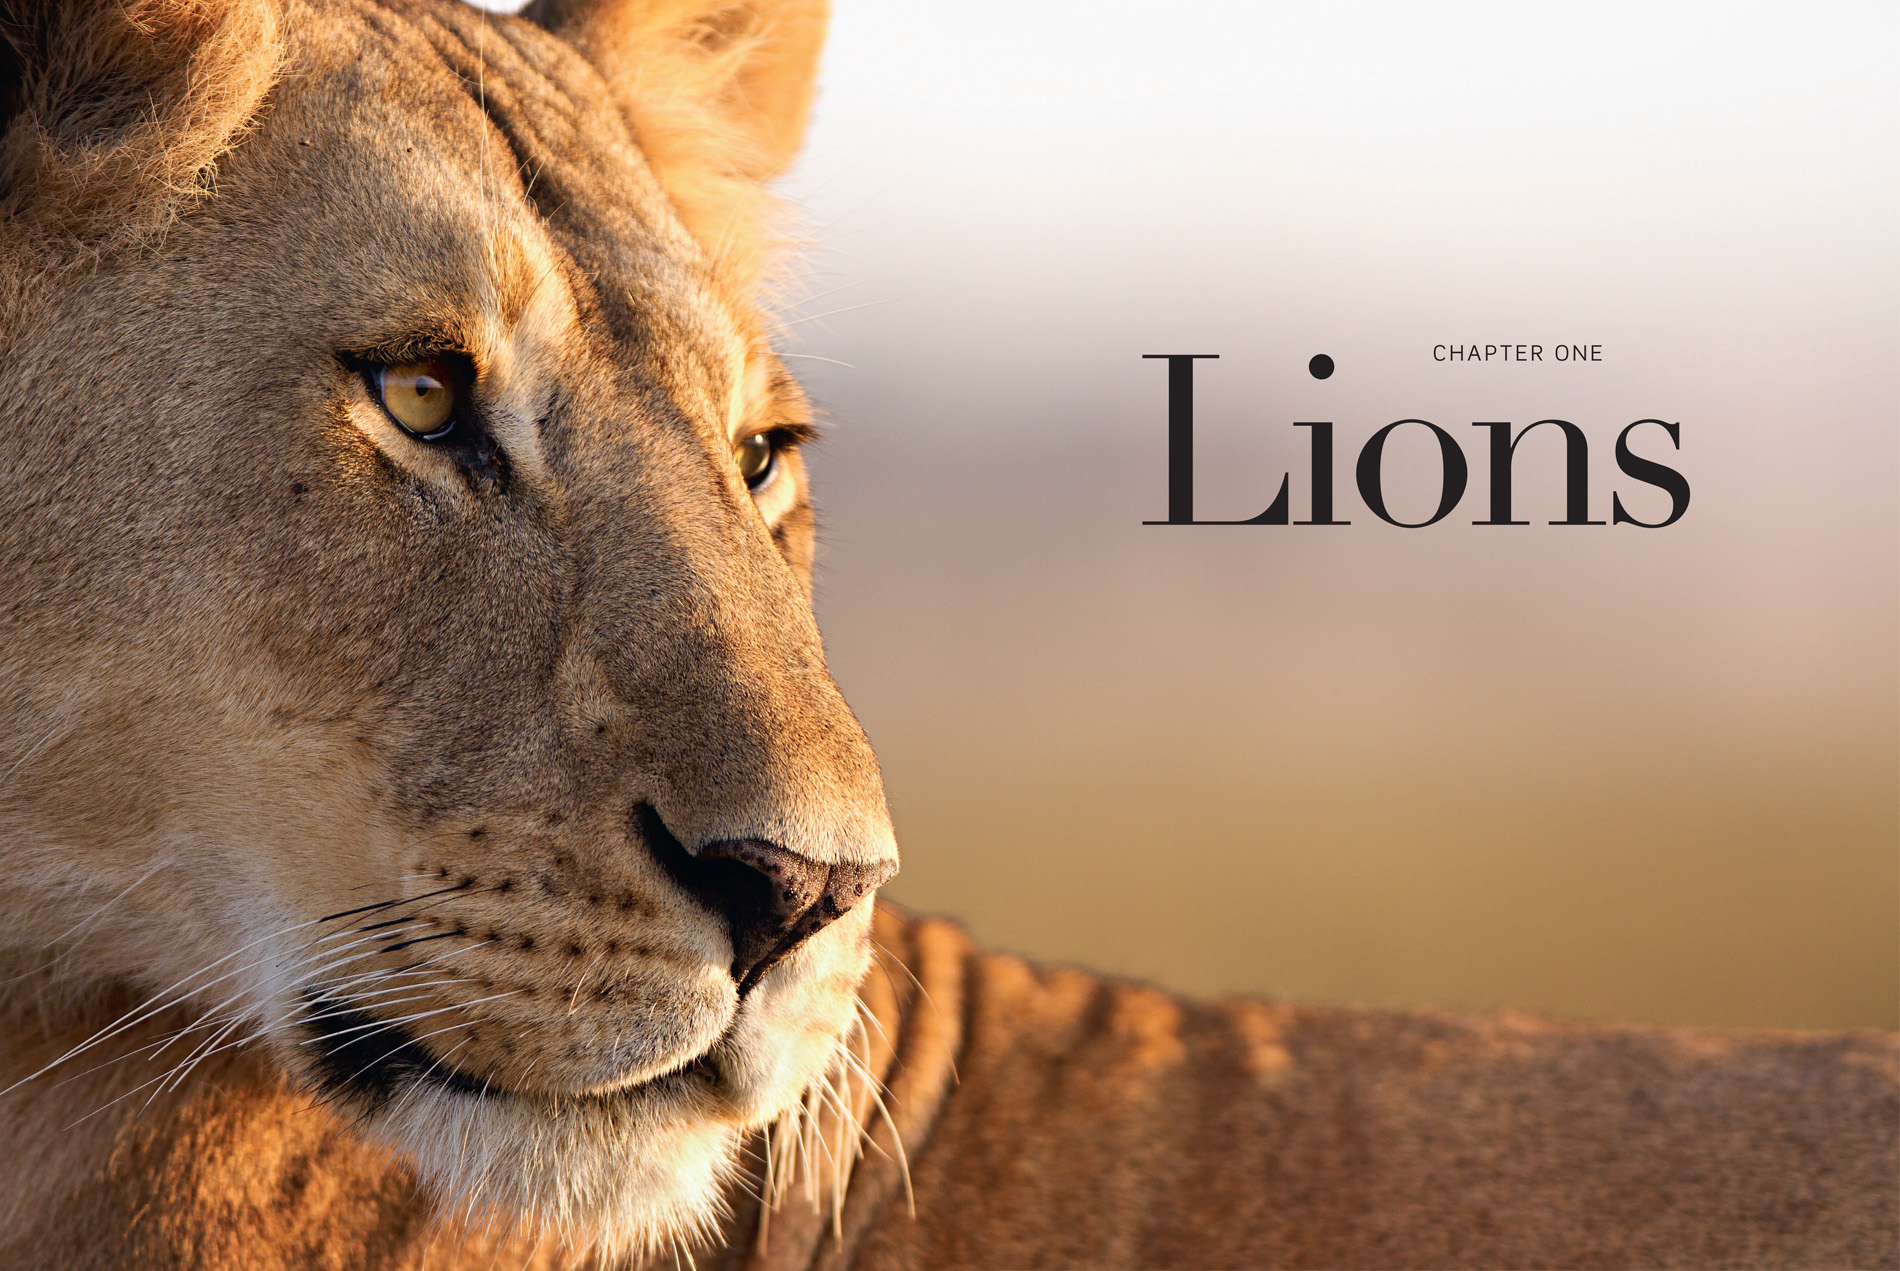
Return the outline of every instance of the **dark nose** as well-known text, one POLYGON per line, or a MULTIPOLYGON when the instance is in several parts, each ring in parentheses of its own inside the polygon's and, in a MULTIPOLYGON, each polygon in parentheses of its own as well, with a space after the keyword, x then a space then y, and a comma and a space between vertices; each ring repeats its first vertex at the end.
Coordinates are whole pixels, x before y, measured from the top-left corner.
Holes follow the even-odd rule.
POLYGON ((719 840, 705 845, 696 853, 688 853, 651 809, 643 806, 636 818, 643 836, 676 881, 728 921, 734 957, 730 972, 743 996, 765 972, 811 937, 850 910, 897 871, 896 862, 824 864, 762 839, 719 840))

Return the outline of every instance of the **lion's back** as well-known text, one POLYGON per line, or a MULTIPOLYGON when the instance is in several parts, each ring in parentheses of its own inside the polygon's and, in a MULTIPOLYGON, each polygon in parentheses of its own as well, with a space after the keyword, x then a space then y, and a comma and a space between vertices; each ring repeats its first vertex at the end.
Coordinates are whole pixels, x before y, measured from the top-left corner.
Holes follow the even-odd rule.
POLYGON ((927 1142, 912 1150, 918 1219, 882 1222, 857 1250, 864 1266, 1896 1265, 1900 1214, 1900 1044, 1890 1036, 1648 1029, 1555 1022, 1524 1015, 1370 1011, 1241 1000, 1192 1004, 1150 987, 975 952, 925 968, 924 990, 961 1010, 956 1076, 927 1142))

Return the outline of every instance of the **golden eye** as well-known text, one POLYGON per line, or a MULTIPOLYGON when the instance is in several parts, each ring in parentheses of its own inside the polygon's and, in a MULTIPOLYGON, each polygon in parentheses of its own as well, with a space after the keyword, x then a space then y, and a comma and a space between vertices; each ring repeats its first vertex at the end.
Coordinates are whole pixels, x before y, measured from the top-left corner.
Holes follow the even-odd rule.
POLYGON ((740 473, 750 489, 758 490, 769 480, 776 466, 777 448, 770 433, 760 433, 743 440, 734 447, 734 458, 740 473))
POLYGON ((455 377, 447 362, 438 357, 417 362, 378 367, 374 380, 382 406, 403 429, 423 440, 441 440, 453 430, 456 401, 455 377))

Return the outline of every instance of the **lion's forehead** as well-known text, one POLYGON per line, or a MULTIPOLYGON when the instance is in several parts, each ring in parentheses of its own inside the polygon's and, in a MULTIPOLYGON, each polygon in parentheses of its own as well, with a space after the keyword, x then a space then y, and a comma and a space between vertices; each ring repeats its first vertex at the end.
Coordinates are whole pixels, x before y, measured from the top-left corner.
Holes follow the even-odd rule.
MULTIPOLYGON (((281 151, 302 147, 300 179, 276 189, 283 214, 303 224, 319 219, 326 244, 348 258, 366 306, 400 321, 405 310, 462 328, 461 339, 485 364, 516 365, 545 383, 590 373, 661 390, 691 419, 722 430, 746 390, 761 321, 726 285, 680 222, 601 74, 568 45, 520 19, 433 0, 396 7, 351 0, 326 6, 338 21, 310 24, 292 60, 309 68, 279 89, 283 102, 264 122, 281 151), (372 239, 347 247, 340 240, 367 227, 372 239)), ((328 250, 315 254, 320 268, 335 258, 328 250)))

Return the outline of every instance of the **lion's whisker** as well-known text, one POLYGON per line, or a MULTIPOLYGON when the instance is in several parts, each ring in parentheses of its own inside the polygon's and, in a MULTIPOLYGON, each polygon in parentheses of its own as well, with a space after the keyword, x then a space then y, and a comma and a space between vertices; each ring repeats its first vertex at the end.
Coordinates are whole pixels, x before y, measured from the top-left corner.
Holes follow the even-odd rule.
POLYGON ((604 950, 595 956, 583 970, 577 978, 569 999, 568 1013, 571 1017, 577 1008, 578 997, 585 982, 587 976, 606 956, 604 950))
MULTIPOLYGON (((414 1038, 406 1038, 396 1046, 378 1057, 337 1084, 341 1087, 346 1087, 359 1076, 407 1046, 419 1046, 421 1042, 433 1037, 461 1027, 468 1027, 480 1022, 472 1019, 459 1021, 414 1038)), ((438 1011, 425 1013, 411 1018, 425 1018, 429 1015, 442 1013, 438 1011)), ((512 996, 514 991, 496 996, 512 996)), ((377 1035, 372 1032, 369 1036, 377 1035)))
MULTIPOLYGON (((306 944, 300 952, 305 955, 283 967, 284 972, 292 973, 326 958, 334 959, 325 968, 325 972, 377 955, 378 950, 368 949, 343 958, 339 955, 367 944, 379 943, 386 936, 365 936, 334 948, 312 952, 313 944, 306 944)), ((246 989, 231 995, 209 1010, 212 1015, 241 999, 250 991, 246 989)), ((266 955, 224 976, 220 980, 270 962, 273 955, 266 955)), ((325 939, 342 939, 354 933, 346 931, 335 933, 325 939)), ((181 998, 178 1005, 187 999, 181 998)))
POLYGON ((307 1039, 299 1044, 308 1045, 318 1042, 331 1040, 369 1029, 372 1036, 377 1032, 400 1027, 410 1023, 454 1010, 462 1009, 485 1002, 516 995, 523 990, 515 989, 461 1003, 392 1020, 375 1022, 336 1031, 320 1038, 307 1039))
POLYGON ((434 966, 478 948, 485 947, 499 942, 495 937, 485 937, 467 946, 434 956, 398 969, 382 969, 363 973, 337 983, 335 987, 346 989, 375 976, 418 972, 426 968, 434 966))
POLYGON ((155 1058, 166 1048, 193 1032, 218 1026, 220 1020, 208 1014, 196 1018, 158 1039, 82 1070, 68 1074, 52 1084, 48 1089, 58 1089, 146 1052, 151 1052, 149 1058, 155 1058))
MULTIPOLYGON (((80 921, 47 941, 47 945, 56 945, 76 935, 103 915, 111 907, 137 887, 174 863, 167 859, 160 862, 80 921)), ((0 987, 39 975, 53 968, 77 950, 76 946, 56 955, 40 966, 0 981, 0 987)))
MULTIPOLYGON (((227 1049, 234 1046, 250 1044, 274 1035, 291 1032, 302 1027, 314 1019, 358 1013, 347 1009, 316 1016, 301 1015, 256 1028, 249 1034, 219 1049, 227 1049)), ((431 984, 422 986, 399 986, 431 989, 440 986, 431 984)), ((412 999, 400 999, 400 1001, 423 1000, 423 993, 412 999)), ((380 1020, 372 1022, 379 1025, 385 1022, 380 1020)), ((465 982, 457 980, 444 982, 449 983, 465 982)), ((452 1004, 445 1009, 455 1009, 452 1004)), ((373 995, 365 995, 365 1000, 373 995)))
MULTIPOLYGON (((324 920, 318 919, 294 925, 252 940, 182 978, 119 1017, 41 1068, 0 1090, 0 1096, 8 1093, 48 1072, 87 1050, 186 1000, 190 994, 179 994, 179 990, 201 976, 262 943, 317 924, 324 920)), ((216 977, 190 991, 196 993, 269 961, 270 954, 216 977)))
MULTIPOLYGON (((198 1019, 168 1035, 153 1045, 148 1045, 148 1047, 139 1047, 110 1060, 106 1060, 106 1064, 98 1064, 79 1073, 75 1073, 71 1077, 67 1077, 58 1085, 63 1085, 88 1073, 96 1072, 113 1064, 143 1051, 152 1051, 152 1058, 155 1058, 171 1045, 186 1036, 191 1034, 200 1028, 215 1028, 222 1017, 222 1013, 249 994, 249 990, 242 990, 228 997, 216 1005, 207 1008, 203 1014, 198 1019)), ((370 944, 379 940, 386 939, 386 937, 363 937, 363 939, 353 940, 348 944, 343 944, 332 950, 321 950, 292 963, 287 967, 287 971, 293 971, 320 959, 333 958, 334 960, 325 967, 325 973, 329 973, 338 967, 343 967, 355 961, 376 956, 380 950, 366 950, 358 954, 354 954, 348 958, 335 958, 339 954, 343 954, 362 944, 370 944)), ((257 959, 231 973, 227 973, 222 977, 218 977, 219 981, 223 978, 230 978, 230 975, 236 975, 242 971, 246 971, 270 960, 270 955, 265 958, 257 959)), ((345 937, 351 933, 334 933, 333 937, 325 937, 325 939, 338 939, 338 937, 345 937)), ((276 1032, 276 1028, 264 1028, 264 1030, 260 1030, 260 1035, 270 1032, 276 1032)), ((181 1005, 184 1000, 181 997, 172 1003, 167 1003, 167 1005, 181 1005)), ((68 1054, 65 1058, 69 1058, 74 1054, 78 1053, 78 1049, 72 1053, 68 1054)), ((311 947, 306 944, 306 950, 311 947)), ((209 989, 209 984, 204 987, 209 989)), ((52 1065, 57 1067, 57 1062, 52 1065)), ((214 984, 218 980, 212 980, 214 984)), ((59 1060, 59 1062, 65 1062, 65 1060, 59 1060)), ((105 1037, 101 1037, 102 1042, 105 1037)))
POLYGON ((796 312, 799 306, 817 301, 844 291, 865 285, 868 280, 861 278, 826 289, 821 292, 809 293, 795 300, 786 300, 784 307, 788 312, 796 312))
POLYGON ((858 995, 854 994, 853 1005, 861 1023, 867 1024, 878 1032, 879 1037, 889 1045, 890 1039, 874 1012, 858 995))
MULTIPOLYGON (((223 1019, 223 1012, 246 996, 247 990, 230 996, 208 1009, 198 1018, 154 1043, 134 1049, 112 1059, 64 1078, 55 1088, 149 1050, 149 1058, 155 1058, 171 1045, 200 1029, 224 1027, 213 1043, 228 1035, 231 1029, 242 1023, 244 1018, 241 1014, 226 1024, 223 1019)), ((342 952, 361 944, 375 942, 383 937, 366 937, 336 950, 322 951, 291 965, 289 969, 294 970, 313 961, 342 952)), ((390 985, 387 989, 369 990, 359 994, 351 995, 343 1000, 368 1000, 382 993, 425 987, 412 984, 390 985)), ((327 968, 326 972, 376 954, 380 950, 370 950, 332 962, 327 968)), ((255 1030, 254 1037, 261 1037, 290 1028, 300 1021, 294 1021, 260 1027, 255 1030)), ((464 978, 458 977, 447 981, 439 981, 429 987, 438 987, 446 984, 470 982, 464 978)), ((228 1047, 220 1047, 205 1054, 201 1059, 228 1047)), ((195 1063, 188 1054, 180 1063, 195 1063)), ((266 958, 248 965, 244 970, 270 959, 266 958)), ((408 974, 413 972, 406 970, 395 974, 408 974)), ((363 977, 358 977, 356 982, 360 982, 363 977)), ((245 1041, 254 1039, 248 1036, 245 1041)))
POLYGON ((160 1093, 180 1088, 187 1077, 203 1060, 221 1049, 220 1043, 243 1024, 244 1020, 240 1017, 233 1019, 220 1030, 208 1037, 171 1069, 167 1080, 156 1088, 141 1109, 141 1114, 160 1093))
POLYGON ((440 896, 458 892, 472 892, 471 879, 461 883, 427 892, 415 897, 392 899, 333 913, 320 918, 315 922, 324 923, 364 913, 380 911, 395 907, 417 903, 440 896))
MULTIPOLYGON (((797 326, 865 308, 880 306, 896 302, 894 298, 868 301, 833 309, 825 312, 782 321, 778 324, 785 329, 797 326)), ((803 356, 780 352, 778 356, 803 356)))
POLYGON ((427 1000, 437 989, 459 983, 471 983, 471 980, 460 978, 433 984, 414 986, 409 985, 393 986, 389 990, 367 992, 345 1000, 333 1009, 305 1015, 276 1027, 285 1031, 292 1027, 306 1025, 329 1019, 361 1014, 359 1007, 363 1004, 372 1002, 379 1007, 386 1008, 409 1003, 427 1000), (419 990, 408 996, 389 998, 382 994, 404 991, 411 988, 419 990))
POLYGON ((781 352, 777 355, 782 358, 794 358, 808 360, 815 360, 832 364, 848 369, 856 370, 860 369, 853 364, 836 359, 813 354, 781 352))
MULTIPOLYGON (((70 1130, 85 1121, 104 1112, 150 1086, 159 1085, 178 1069, 174 1067, 124 1092, 82 1116, 63 1128, 70 1130)), ((226 1033, 241 1020, 233 1020, 224 1027, 226 1033)), ((147 1102, 141 1109, 150 1105, 149 1097, 147 1102)), ((155 1090, 154 1096, 160 1092, 155 1090)))

